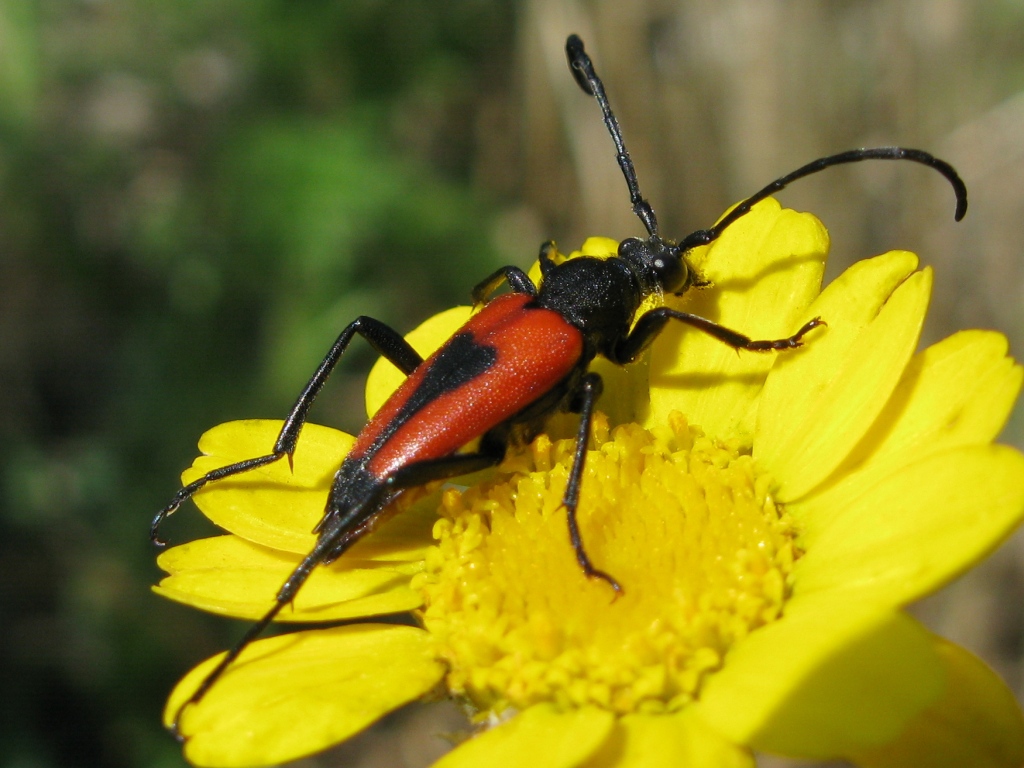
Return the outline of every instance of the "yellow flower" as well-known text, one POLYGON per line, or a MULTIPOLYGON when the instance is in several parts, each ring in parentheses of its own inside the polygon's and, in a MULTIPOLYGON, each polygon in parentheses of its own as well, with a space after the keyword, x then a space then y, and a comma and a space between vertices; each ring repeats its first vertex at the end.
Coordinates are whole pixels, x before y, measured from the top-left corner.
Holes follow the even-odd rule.
MULTIPOLYGON (((815 315, 828 321, 801 349, 764 355, 741 353, 681 325, 665 331, 645 359, 624 372, 598 362, 607 387, 601 404, 611 419, 596 422, 579 514, 583 539, 594 564, 620 580, 625 592, 616 599, 607 584, 583 577, 569 544, 562 499, 573 443, 545 435, 467 488, 422 493, 420 499, 334 564, 318 569, 278 621, 327 622, 413 611, 419 626, 365 622, 297 632, 255 642, 180 722, 187 758, 197 765, 244 766, 277 763, 328 748, 409 701, 441 691, 460 697, 474 713, 479 730, 436 764, 442 768, 497 766, 616 768, 753 766, 752 749, 808 758, 846 758, 861 766, 1019 766, 1024 760, 1024 717, 1006 686, 979 659, 927 631, 901 609, 984 558, 1024 515, 1024 456, 993 443, 1019 391, 1022 374, 996 332, 964 331, 915 354, 932 278, 911 253, 895 252, 859 263, 818 292, 829 240, 819 221, 767 200, 693 259, 713 285, 670 302, 759 339, 785 337, 815 315)), ((161 595, 222 614, 253 620, 264 613, 285 577, 311 547, 329 482, 352 437, 311 424, 303 430, 291 473, 285 462, 211 485, 195 497, 204 514, 232 533, 171 549, 158 562, 170 574, 156 589, 161 595)), ((267 452, 280 423, 251 421, 221 425, 205 435, 186 482, 217 466, 267 452)), ((461 307, 435 317, 409 337, 422 352, 437 346, 471 311, 461 307)), ((367 408, 375 411, 401 376, 382 362, 368 379, 367 408)), ((169 721, 215 662, 211 658, 186 675, 167 702, 169 721)), ((615 252, 615 242, 594 237, 582 249, 592 255, 615 252)))

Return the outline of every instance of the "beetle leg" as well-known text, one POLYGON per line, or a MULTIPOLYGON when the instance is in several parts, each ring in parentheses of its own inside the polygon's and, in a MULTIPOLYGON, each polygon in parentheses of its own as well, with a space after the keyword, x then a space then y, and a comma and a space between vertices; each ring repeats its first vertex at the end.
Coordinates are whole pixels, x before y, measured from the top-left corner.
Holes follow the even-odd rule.
MULTIPOLYGON (((179 729, 181 717, 188 706, 199 702, 243 651, 261 635, 283 608, 293 601, 298 591, 308 578, 316 566, 327 560, 329 551, 338 542, 328 538, 321 537, 313 548, 294 569, 277 593, 274 604, 259 620, 254 623, 206 676, 194 692, 176 711, 170 730, 180 742, 185 740, 179 729)), ((375 501, 380 495, 376 494, 370 499, 375 501)), ((352 536, 350 544, 354 542, 358 536, 352 536)))
POLYGON ((513 292, 533 296, 537 296, 537 287, 525 272, 516 266, 504 266, 494 272, 475 286, 472 291, 471 295, 475 305, 483 304, 492 293, 500 287, 503 282, 507 282, 513 292))
POLYGON ((709 335, 738 350, 765 351, 790 349, 802 346, 804 336, 814 328, 827 325, 819 316, 805 323, 794 335, 783 339, 771 340, 757 340, 696 315, 682 312, 666 307, 660 307, 647 312, 639 319, 629 336, 619 341, 612 351, 611 360, 617 364, 624 365, 634 361, 650 344, 662 330, 669 320, 679 320, 709 335))
POLYGON ((575 400, 570 409, 579 412, 581 416, 573 461, 562 502, 567 511, 567 517, 570 539, 578 562, 587 577, 603 579, 618 593, 622 593, 622 588, 616 580, 607 573, 594 567, 584 547, 577 520, 577 511, 595 405, 603 390, 603 381, 597 373, 589 372, 582 378, 575 400))
POLYGON ((480 470, 500 463, 504 455, 504 447, 495 443, 480 452, 455 455, 417 462, 403 467, 369 493, 357 509, 351 510, 345 517, 345 522, 337 523, 323 531, 314 547, 295 568, 276 594, 274 604, 243 636, 216 665, 175 715, 172 731, 180 737, 178 724, 186 706, 199 702, 248 645, 257 639, 285 606, 291 603, 316 566, 333 561, 363 536, 375 528, 382 507, 398 491, 480 470), (365 516, 363 520, 355 526, 350 525, 352 520, 365 516))
POLYGON ((386 480, 389 490, 399 490, 423 485, 427 483, 467 474, 500 464, 504 457, 504 446, 499 446, 501 450, 492 450, 469 453, 464 453, 416 462, 398 469, 386 480))
POLYGON ((378 516, 375 507, 382 507, 390 503, 390 498, 402 490, 478 471, 499 464, 504 457, 505 447, 499 443, 476 452, 456 454, 433 459, 423 460, 400 467, 379 483, 379 491, 375 491, 353 508, 342 508, 335 500, 329 500, 323 517, 314 529, 321 539, 331 539, 335 542, 324 562, 330 562, 337 558, 355 541, 367 532, 366 523, 370 520, 377 520, 378 516))
POLYGON ((542 276, 547 276, 556 265, 551 256, 552 253, 557 253, 557 248, 554 241, 547 241, 541 245, 538 257, 538 260, 542 276))
POLYGON ((357 333, 367 340, 375 350, 408 375, 422 363, 423 359, 399 333, 382 322, 368 316, 361 316, 348 325, 341 333, 299 396, 289 413, 270 453, 213 470, 180 489, 168 504, 153 519, 150 531, 151 540, 160 547, 166 544, 159 536, 159 528, 165 519, 208 483, 251 470, 257 467, 272 463, 286 456, 291 464, 299 435, 311 406, 351 340, 357 333))

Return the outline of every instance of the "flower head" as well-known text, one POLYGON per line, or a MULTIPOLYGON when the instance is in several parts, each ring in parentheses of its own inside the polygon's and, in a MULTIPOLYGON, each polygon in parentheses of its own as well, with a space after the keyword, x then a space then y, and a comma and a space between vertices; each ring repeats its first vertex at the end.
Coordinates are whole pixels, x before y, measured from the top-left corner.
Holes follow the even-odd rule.
MULTIPOLYGON (((975 657, 926 631, 901 608, 940 587, 990 552, 1024 517, 1024 456, 993 443, 1018 393, 1022 376, 999 333, 964 331, 915 354, 932 278, 908 252, 893 252, 858 264, 819 292, 828 236, 818 221, 767 200, 693 258, 712 287, 665 300, 756 338, 782 338, 816 315, 828 321, 800 349, 762 355, 738 353, 690 328, 667 328, 644 360, 624 370, 596 362, 606 384, 584 478, 578 522, 591 560, 623 584, 622 596, 581 572, 569 542, 562 499, 575 443, 560 436, 559 418, 532 444, 459 488, 425 489, 396 516, 330 566, 319 567, 278 621, 329 622, 413 611, 418 627, 364 622, 298 632, 254 642, 202 700, 181 714, 186 756, 197 765, 263 765, 308 755, 343 740, 403 704, 441 689, 465 702, 481 730, 439 761, 438 766, 750 766, 753 748, 806 758, 848 758, 860 765, 1019 765, 1024 759, 1024 718, 1005 685, 975 657)), ((240 619, 262 616, 283 580, 311 547, 331 477, 353 438, 310 424, 302 432, 293 467, 272 465, 212 485, 195 496, 202 511, 231 533, 174 548, 159 559, 169 576, 155 589, 170 598, 240 619)), ((280 426, 275 422, 234 422, 210 430, 185 481, 226 463, 264 453, 280 426)), ((421 352, 437 347, 472 311, 461 307, 433 318, 408 337, 421 352)), ((373 412, 401 380, 398 371, 381 362, 368 379, 367 406, 373 412)), ((170 719, 216 662, 210 658, 183 678, 167 703, 170 719)), ((615 242, 593 237, 581 249, 588 255, 614 254, 615 242)))

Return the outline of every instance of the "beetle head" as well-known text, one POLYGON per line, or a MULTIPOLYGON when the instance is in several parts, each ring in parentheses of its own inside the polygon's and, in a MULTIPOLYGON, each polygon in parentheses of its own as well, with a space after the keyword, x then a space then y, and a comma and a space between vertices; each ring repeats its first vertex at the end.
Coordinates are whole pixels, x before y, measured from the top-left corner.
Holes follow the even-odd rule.
POLYGON ((678 294, 686 290, 693 282, 693 271, 684 258, 684 253, 679 245, 671 241, 667 241, 655 235, 645 239, 629 238, 621 242, 618 249, 618 256, 628 263, 638 278, 644 294, 649 295, 659 292, 678 294))

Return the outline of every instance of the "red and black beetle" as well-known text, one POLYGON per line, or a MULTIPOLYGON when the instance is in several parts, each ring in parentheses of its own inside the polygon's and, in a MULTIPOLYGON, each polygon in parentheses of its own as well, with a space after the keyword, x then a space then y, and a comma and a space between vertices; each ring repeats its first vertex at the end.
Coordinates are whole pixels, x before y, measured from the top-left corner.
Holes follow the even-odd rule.
POLYGON ((739 350, 759 352, 799 347, 808 331, 825 323, 816 317, 787 339, 755 340, 705 319, 662 306, 633 319, 646 298, 665 293, 679 294, 698 282, 685 257, 691 248, 710 243, 755 204, 795 180, 831 166, 870 159, 910 160, 938 170, 952 184, 957 198, 956 220, 963 218, 967 204, 965 186, 951 165, 920 150, 891 147, 854 150, 818 159, 777 180, 744 201, 710 229, 697 231, 677 242, 661 238, 653 209, 642 195, 616 119, 580 38, 573 34, 565 43, 570 68, 580 87, 598 101, 629 190, 632 206, 648 233, 647 239, 629 238, 620 243, 616 259, 580 257, 556 264, 550 256, 553 246, 545 243, 540 252, 541 282, 537 286, 519 267, 504 266, 478 284, 471 295, 481 309, 426 361, 394 330, 374 318, 360 317, 344 329, 294 404, 270 453, 214 470, 181 489, 153 521, 151 534, 157 544, 160 523, 205 484, 292 456, 310 407, 353 337, 358 333, 408 377, 362 430, 334 477, 314 546, 277 592, 275 604, 222 659, 183 707, 200 699, 225 670, 295 596, 315 566, 335 560, 383 519, 385 511, 404 490, 500 464, 510 445, 526 443, 540 432, 547 417, 558 410, 581 414, 574 459, 563 500, 567 513, 570 539, 581 568, 588 576, 604 580, 618 593, 620 584, 590 561, 575 520, 594 409, 602 391, 602 378, 587 368, 598 354, 621 366, 639 357, 670 320, 681 321, 739 350), (511 292, 490 299, 504 282, 511 292), (478 448, 469 453, 461 449, 479 438, 478 448))

